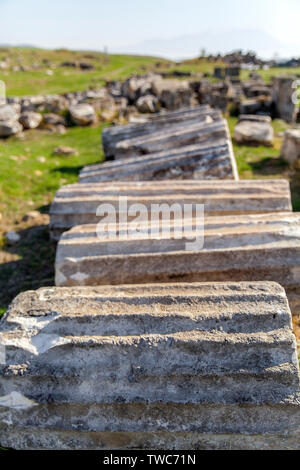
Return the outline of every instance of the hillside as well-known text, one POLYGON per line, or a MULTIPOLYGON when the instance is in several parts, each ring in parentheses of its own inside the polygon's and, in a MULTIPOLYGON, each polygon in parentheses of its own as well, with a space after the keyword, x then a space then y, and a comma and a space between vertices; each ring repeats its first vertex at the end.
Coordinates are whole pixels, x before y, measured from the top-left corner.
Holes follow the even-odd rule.
POLYGON ((133 73, 145 73, 150 70, 155 70, 162 67, 168 67, 172 62, 152 57, 117 55, 107 55, 102 53, 83 51, 72 51, 64 49, 54 51, 32 48, 0 48, 0 62, 6 59, 9 64, 9 68, 0 71, 0 77, 6 84, 8 96, 16 96, 63 93, 101 87, 105 80, 115 80, 124 79, 133 73), (93 68, 82 70, 78 64, 85 63, 93 68), (77 67, 72 66, 76 63, 77 67))
MULTIPOLYGON (((131 55, 108 55, 103 53, 87 51, 73 51, 64 49, 54 50, 49 50, 33 48, 16 48, 0 47, 0 80, 5 82, 8 96, 19 96, 45 94, 58 94, 102 87, 106 80, 122 80, 134 73, 139 74, 144 74, 150 71, 162 73, 185 72, 196 74, 206 74, 209 78, 213 79, 214 66, 225 65, 221 62, 211 62, 205 59, 199 59, 189 60, 178 63, 156 57, 131 55), (79 68, 81 63, 91 66, 91 70, 79 68), (2 62, 7 62, 8 68, 1 68, 2 62)), ((268 82, 272 76, 285 73, 300 74, 300 68, 292 69, 273 68, 268 70, 259 70, 260 75, 268 82)), ((242 71, 242 79, 246 80, 249 75, 249 71, 242 71)))

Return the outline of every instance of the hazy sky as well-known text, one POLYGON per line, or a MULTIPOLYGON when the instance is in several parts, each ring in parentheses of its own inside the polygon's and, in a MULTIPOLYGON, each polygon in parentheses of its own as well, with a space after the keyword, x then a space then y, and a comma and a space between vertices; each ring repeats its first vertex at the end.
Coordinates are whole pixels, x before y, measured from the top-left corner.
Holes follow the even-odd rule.
POLYGON ((229 31, 238 29, 259 30, 269 33, 277 40, 295 50, 295 54, 300 55, 300 37, 299 30, 300 0, 131 0, 0 0, 0 44, 31 44, 48 48, 61 47, 102 50, 105 45, 111 50, 125 51, 128 46, 138 44, 145 40, 171 38, 208 32, 229 31))

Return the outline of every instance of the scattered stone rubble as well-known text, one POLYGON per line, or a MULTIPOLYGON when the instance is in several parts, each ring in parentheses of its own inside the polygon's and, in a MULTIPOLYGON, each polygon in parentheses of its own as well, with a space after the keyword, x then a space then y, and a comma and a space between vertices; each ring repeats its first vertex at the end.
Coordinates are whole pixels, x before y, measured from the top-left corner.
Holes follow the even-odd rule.
POLYGON ((69 108, 70 116, 71 119, 74 124, 80 126, 87 126, 96 123, 97 119, 97 117, 94 109, 90 104, 80 103, 82 104, 77 104, 69 108))
POLYGON ((140 155, 144 155, 171 149, 178 148, 190 145, 199 144, 213 145, 216 140, 230 139, 229 133, 226 120, 222 119, 214 122, 201 122, 186 126, 183 124, 176 126, 171 126, 167 129, 155 132, 149 135, 123 140, 117 143, 114 156, 117 159, 127 157, 136 157, 140 155))
POLYGON ((0 366, 0 428, 2 445, 19 449, 198 449, 299 449, 300 405, 299 370, 290 312, 284 290, 276 283, 229 283, 184 284, 73 288, 44 288, 19 294, 1 323, 1 343, 6 349, 6 364, 0 366))
POLYGON ((38 127, 42 121, 43 118, 41 114, 32 111, 29 111, 22 113, 19 119, 19 123, 23 126, 24 129, 34 129, 38 127))
POLYGON ((105 127, 102 132, 102 143, 105 155, 107 159, 113 159, 115 156, 116 148, 117 144, 121 141, 149 135, 155 132, 159 132, 166 128, 177 126, 181 127, 182 125, 186 126, 199 123, 210 123, 221 120, 222 116, 219 111, 211 109, 211 107, 207 105, 203 105, 195 108, 184 108, 180 110, 166 113, 158 114, 148 117, 144 117, 136 122, 134 122, 124 125, 105 127))
MULTIPOLYGON (((143 76, 132 76, 123 82, 108 82, 105 87, 101 89, 55 95, 18 97, 9 97, 5 105, 0 105, 0 137, 5 137, 19 133, 22 129, 21 124, 25 129, 32 128, 43 128, 49 124, 45 119, 45 114, 54 114, 63 119, 68 116, 67 122, 59 125, 93 125, 99 120, 103 122, 126 122, 140 113, 150 114, 165 110, 171 111, 186 107, 195 107, 207 104, 223 112, 235 110, 236 114, 263 114, 284 119, 289 122, 295 122, 297 115, 297 106, 291 102, 291 97, 294 92, 293 85, 294 78, 276 77, 272 84, 268 85, 256 74, 252 74, 252 78, 243 83, 239 78, 239 67, 232 64, 227 67, 226 78, 214 83, 205 78, 194 77, 190 80, 168 79, 159 74, 149 73, 143 76), (7 106, 13 106, 16 116, 11 120, 10 113, 3 119, 4 113, 7 113, 7 106), (32 115, 28 117, 28 113, 39 113, 40 117, 32 115)), ((217 68, 216 74, 222 78, 222 68, 217 68)), ((57 126, 52 120, 51 126, 57 126)))

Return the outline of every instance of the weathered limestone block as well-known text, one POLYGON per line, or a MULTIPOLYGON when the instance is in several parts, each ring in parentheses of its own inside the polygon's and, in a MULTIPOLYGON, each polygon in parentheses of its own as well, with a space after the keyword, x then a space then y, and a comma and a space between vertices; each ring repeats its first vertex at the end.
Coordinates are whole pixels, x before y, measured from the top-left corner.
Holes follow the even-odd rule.
POLYGON ((155 132, 149 135, 123 140, 117 143, 114 155, 115 159, 127 157, 133 158, 138 156, 184 146, 196 144, 212 144, 219 139, 226 139, 230 140, 230 136, 226 120, 222 119, 212 122, 199 122, 187 125, 183 123, 175 128, 175 126, 170 128, 155 132))
POLYGON ((20 105, 5 104, 0 106, 0 121, 7 122, 12 122, 17 121, 20 115, 20 105))
POLYGON ((114 159, 115 150, 117 143, 121 141, 137 137, 148 135, 171 126, 186 126, 193 123, 218 120, 222 117, 220 112, 213 110, 208 106, 201 106, 201 107, 185 109, 178 111, 155 115, 147 118, 146 122, 138 123, 132 123, 120 126, 113 126, 102 129, 102 143, 106 158, 114 159))
POLYGON ((23 129, 22 125, 18 121, 20 114, 20 108, 19 104, 13 105, 3 104, 5 105, 0 106, 0 137, 8 137, 20 133, 23 129))
POLYGON ((116 161, 108 162, 84 167, 80 174, 79 181, 83 183, 87 182, 118 181, 141 181, 175 179, 179 180, 188 179, 233 179, 238 180, 238 173, 235 158, 233 152, 231 141, 226 139, 218 140, 208 144, 196 144, 167 150, 133 158, 120 159, 116 161))
POLYGON ((265 145, 270 146, 273 144, 274 134, 273 128, 270 122, 259 120, 254 120, 252 117, 248 120, 244 117, 239 121, 234 130, 234 138, 237 143, 242 144, 265 145))
POLYGON ((293 164, 297 162, 300 158, 300 129, 290 129, 292 130, 287 130, 284 135, 284 139, 281 151, 281 157, 290 164, 293 164))
POLYGON ((42 114, 31 111, 29 111, 21 114, 19 121, 25 129, 34 129, 38 127, 42 121, 43 117, 42 114))
POLYGON ((44 288, 19 294, 0 323, 1 346, 5 346, 6 358, 0 369, 0 427, 1 445, 18 449, 225 449, 300 449, 299 370, 290 312, 284 290, 277 283, 242 283, 184 284, 74 288, 44 288))
MULTIPOLYGON (((133 227, 130 220, 127 224, 119 224, 117 234, 109 239, 106 234, 96 233, 96 225, 84 225, 76 227, 63 234, 58 244, 56 259, 56 285, 63 286, 159 282, 177 282, 241 281, 276 281, 300 296, 300 213, 273 213, 265 214, 213 217, 205 218, 204 237, 204 244, 202 249, 201 226, 195 226, 195 220, 189 219, 184 221, 184 232, 182 238, 176 239, 168 220, 161 230, 156 222, 151 227, 149 222, 143 224, 138 233, 132 232, 133 227), (187 244, 197 239, 200 243, 192 247, 187 244)), ((181 220, 173 224, 178 228, 181 220)))
POLYGON ((275 109, 275 115, 280 118, 288 122, 295 122, 297 114, 297 104, 293 101, 292 96, 296 89, 292 87, 297 77, 274 77, 273 84, 273 102, 275 109))
POLYGON ((155 79, 152 83, 152 90, 154 94, 159 100, 163 106, 169 110, 176 110, 182 107, 187 106, 192 106, 196 101, 194 97, 193 92, 189 85, 188 81, 169 79, 155 79))
POLYGON ((121 95, 127 98, 131 104, 135 103, 139 97, 151 93, 152 87, 152 81, 156 79, 161 79, 160 75, 150 73, 143 77, 136 76, 132 76, 122 83, 120 89, 111 90, 111 92, 117 91, 121 95))
POLYGON ((105 203, 114 205, 117 214, 119 210, 119 197, 126 196, 128 205, 135 203, 142 203, 149 209, 153 203, 161 204, 165 203, 169 204, 178 203, 183 207, 184 204, 205 204, 205 215, 222 215, 251 213, 288 212, 292 211, 290 190, 288 181, 282 180, 267 180, 254 180, 232 181, 222 180, 200 181, 186 180, 182 181, 172 180, 165 180, 162 185, 161 181, 151 182, 136 182, 75 184, 62 187, 56 194, 50 209, 50 228, 53 239, 58 240, 63 232, 77 225, 98 223, 101 219, 96 213, 99 205, 105 203))

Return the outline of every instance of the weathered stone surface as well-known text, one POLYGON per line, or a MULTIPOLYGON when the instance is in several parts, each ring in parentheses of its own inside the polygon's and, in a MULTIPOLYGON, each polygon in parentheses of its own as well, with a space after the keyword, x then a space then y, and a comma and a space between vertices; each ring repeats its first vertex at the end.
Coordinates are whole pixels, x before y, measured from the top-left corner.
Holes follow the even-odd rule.
POLYGON ((242 101, 239 106, 241 115, 242 114, 258 114, 262 113, 266 114, 270 114, 272 110, 272 98, 264 96, 261 96, 259 97, 243 100, 242 101))
POLYGON ((37 128, 40 124, 42 120, 42 114, 31 111, 29 111, 21 114, 19 121, 25 129, 32 129, 37 128))
POLYGON ((61 125, 65 126, 66 124, 65 118, 62 116, 52 113, 47 113, 43 115, 43 123, 46 125, 50 125, 57 126, 61 125))
POLYGON ((224 140, 216 140, 208 145, 204 144, 198 144, 180 147, 133 158, 120 159, 116 161, 87 166, 80 173, 79 181, 82 183, 91 182, 111 181, 115 180, 122 181, 141 181, 175 179, 181 180, 186 179, 233 179, 238 180, 238 172, 230 140, 222 139, 224 140))
POLYGON ((184 146, 196 144, 212 144, 219 139, 226 139, 230 140, 230 136, 226 120, 221 119, 213 122, 209 121, 199 122, 190 124, 185 122, 175 126, 155 132, 149 135, 123 140, 117 143, 114 155, 115 159, 127 157, 133 158, 138 156, 184 146))
POLYGON ((145 77, 141 77, 133 76, 127 79, 121 86, 120 92, 123 96, 127 98, 131 104, 135 103, 138 98, 145 95, 150 93, 152 88, 152 80, 161 77, 158 75, 150 74, 145 77))
POLYGON ((1 322, 1 343, 6 349, 6 362, 0 366, 0 423, 1 445, 21 449, 117 449, 137 448, 208 449, 272 449, 300 447, 299 374, 295 338, 292 332, 291 316, 283 288, 274 283, 183 284, 103 287, 93 288, 46 288, 19 294, 1 322))
POLYGON ((201 107, 185 109, 179 111, 175 111, 167 113, 163 113, 149 117, 141 123, 133 123, 121 126, 115 126, 104 128, 102 132, 102 143, 105 154, 107 158, 114 158, 116 146, 120 141, 148 135, 166 128, 177 125, 181 126, 185 125, 186 126, 195 123, 206 122, 210 122, 221 119, 221 112, 213 110, 208 106, 201 106, 201 107))
POLYGON ((238 122, 248 121, 265 123, 271 124, 272 120, 270 116, 262 115, 261 115, 241 114, 240 116, 239 114, 238 122))
POLYGON ((188 81, 177 80, 171 79, 163 79, 159 78, 152 81, 152 88, 154 95, 158 97, 163 106, 169 110, 176 110, 181 108, 181 107, 193 105, 196 101, 193 96, 193 92, 189 85, 188 81))
POLYGON ((20 133, 23 129, 22 125, 19 122, 15 121, 8 121, 6 122, 0 121, 0 137, 7 137, 20 133))
POLYGON ((70 107, 69 109, 70 115, 72 121, 75 125, 84 126, 90 125, 95 123, 97 119, 96 114, 94 109, 91 105, 82 103, 83 104, 78 104, 70 107))
POLYGON ((5 122, 9 121, 9 122, 13 121, 17 121, 20 115, 20 109, 14 105, 5 104, 0 107, 0 122, 5 122))
POLYGON ((290 129, 292 130, 287 130, 284 135, 284 139, 281 151, 281 157, 286 161, 291 164, 295 163, 299 160, 300 156, 300 129, 290 129))
POLYGON ((80 103, 84 103, 91 104, 96 111, 101 111, 111 109, 109 108, 114 107, 115 103, 114 99, 112 97, 105 88, 101 88, 103 89, 93 91, 91 90, 90 90, 84 93, 84 96, 80 98, 80 103))
POLYGON ((11 104, 11 105, 5 104, 0 107, 0 137, 8 137, 17 134, 21 132, 23 128, 21 124, 18 121, 20 114, 20 106, 11 104))
POLYGON ((149 95, 142 96, 137 100, 136 105, 137 108, 140 113, 154 113, 159 111, 159 102, 157 98, 155 96, 148 94, 149 95))
POLYGON ((163 182, 140 182, 75 184, 65 186, 59 189, 50 208, 50 229, 54 239, 59 239, 61 233, 77 225, 98 223, 101 219, 96 214, 98 206, 103 203, 112 204, 119 211, 119 196, 127 196, 128 205, 135 203, 144 203, 149 209, 153 203, 166 203, 170 204, 177 203, 181 205, 192 203, 205 204, 205 215, 227 215, 231 214, 279 212, 291 212, 291 196, 288 182, 283 180, 268 180, 267 185, 265 180, 225 181, 221 180, 205 181, 195 181, 189 180, 181 181, 167 180, 163 182))
POLYGON ((283 119, 288 122, 295 122, 297 114, 297 105, 293 101, 292 96, 296 89, 292 87, 297 77, 279 77, 281 76, 273 78, 273 102, 275 109, 275 113, 276 117, 283 119))
MULTIPOLYGON (((180 282, 209 281, 255 281, 272 280, 278 282, 287 289, 296 289, 300 295, 300 213, 277 213, 218 217, 209 217, 205 218, 204 246, 191 249, 187 244, 196 239, 201 240, 201 227, 197 227, 192 219, 185 220, 185 230, 181 239, 175 239, 168 220, 162 230, 154 223, 150 229, 147 222, 141 226, 138 233, 131 233, 131 222, 118 225, 119 231, 114 238, 101 234, 97 235, 96 225, 84 225, 75 227, 62 235, 57 248, 56 265, 56 285, 63 286, 158 282, 174 282, 174 278, 180 282)), ((180 228, 181 220, 174 223, 180 228)))
POLYGON ((23 113, 31 111, 36 112, 45 110, 46 96, 39 95, 36 95, 32 96, 25 96, 21 98, 20 97, 21 103, 21 112, 23 113))
POLYGON ((242 144, 267 145, 269 146, 272 145, 274 137, 274 133, 272 125, 270 123, 264 122, 255 121, 252 119, 250 120, 243 120, 239 122, 236 126, 234 130, 234 138, 237 143, 242 144))
POLYGON ((69 108, 69 103, 65 96, 59 95, 47 95, 45 98, 44 108, 47 112, 52 113, 58 113, 67 111, 69 108))

